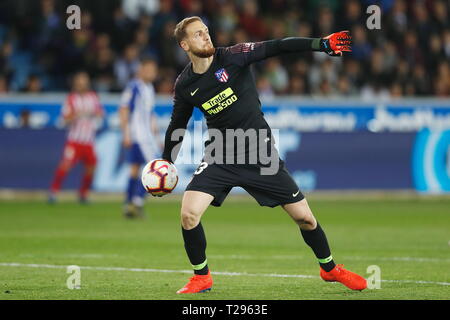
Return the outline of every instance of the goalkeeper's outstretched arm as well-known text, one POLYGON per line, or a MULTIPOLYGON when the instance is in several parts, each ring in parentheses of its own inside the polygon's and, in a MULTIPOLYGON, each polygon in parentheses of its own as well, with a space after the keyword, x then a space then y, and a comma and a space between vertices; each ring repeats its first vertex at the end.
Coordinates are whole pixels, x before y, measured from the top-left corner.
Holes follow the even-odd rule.
POLYGON ((241 43, 227 48, 227 50, 231 55, 235 63, 243 66, 268 58, 282 54, 289 53, 311 51, 317 51, 324 52, 331 56, 342 56, 343 52, 351 52, 351 46, 352 40, 348 31, 341 31, 322 38, 314 38, 292 37, 285 38, 252 43, 241 43))

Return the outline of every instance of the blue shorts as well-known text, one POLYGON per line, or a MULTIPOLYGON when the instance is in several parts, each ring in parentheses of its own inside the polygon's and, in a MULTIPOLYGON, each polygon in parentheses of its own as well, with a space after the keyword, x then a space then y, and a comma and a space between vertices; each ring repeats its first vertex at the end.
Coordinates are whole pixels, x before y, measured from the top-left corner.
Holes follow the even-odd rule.
POLYGON ((140 147, 137 143, 133 143, 129 150, 128 151, 128 162, 134 164, 144 164, 147 162, 142 152, 140 147))

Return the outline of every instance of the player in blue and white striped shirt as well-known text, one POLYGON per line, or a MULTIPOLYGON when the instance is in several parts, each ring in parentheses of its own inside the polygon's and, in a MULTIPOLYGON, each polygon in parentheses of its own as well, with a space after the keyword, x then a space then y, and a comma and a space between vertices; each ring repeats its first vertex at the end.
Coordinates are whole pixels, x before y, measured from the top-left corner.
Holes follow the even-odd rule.
POLYGON ((155 79, 158 71, 156 61, 147 59, 142 61, 137 73, 136 78, 129 83, 122 94, 120 106, 120 119, 123 136, 123 146, 128 149, 128 160, 130 164, 130 176, 126 193, 126 198, 124 215, 128 217, 143 216, 143 212, 144 196, 146 192, 140 181, 140 169, 142 165, 160 156, 162 143, 160 141, 155 117, 153 115, 153 110, 155 102, 155 91, 152 83, 155 79))

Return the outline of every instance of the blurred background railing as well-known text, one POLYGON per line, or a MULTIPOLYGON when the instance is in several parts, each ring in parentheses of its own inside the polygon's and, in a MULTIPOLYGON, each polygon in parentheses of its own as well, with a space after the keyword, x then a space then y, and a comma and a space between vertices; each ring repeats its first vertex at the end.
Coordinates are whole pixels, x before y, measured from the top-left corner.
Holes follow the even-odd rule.
MULTIPOLYGON (((412 190, 427 193, 450 193, 450 99, 410 99, 382 100, 372 103, 359 99, 313 99, 297 96, 281 96, 274 99, 262 100, 265 116, 272 128, 276 130, 277 146, 291 173, 305 191, 322 190, 412 190)), ((54 170, 60 158, 65 138, 60 111, 65 94, 29 95, 25 93, 0 97, 0 188, 15 189, 47 189, 54 170)), ((106 111, 106 116, 100 126, 96 144, 98 163, 94 181, 94 191, 124 191, 128 175, 117 112, 119 96, 114 94, 100 95, 106 111)), ((189 138, 185 140, 177 165, 180 175, 180 183, 175 191, 181 192, 200 162, 206 130, 201 113, 196 110, 189 126, 189 138)), ((172 99, 167 96, 159 96, 155 109, 161 136, 167 127, 172 109, 172 99)), ((75 168, 65 183, 66 188, 70 189, 78 187, 79 168, 75 168)))

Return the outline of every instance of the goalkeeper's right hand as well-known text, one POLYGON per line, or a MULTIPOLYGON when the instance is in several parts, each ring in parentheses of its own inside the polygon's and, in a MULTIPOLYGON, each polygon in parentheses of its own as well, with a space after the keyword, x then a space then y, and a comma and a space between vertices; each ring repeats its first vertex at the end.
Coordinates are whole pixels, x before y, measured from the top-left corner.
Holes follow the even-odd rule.
POLYGON ((320 51, 326 52, 329 56, 342 56, 344 52, 351 52, 352 37, 350 36, 349 31, 343 31, 334 33, 320 40, 320 51))

